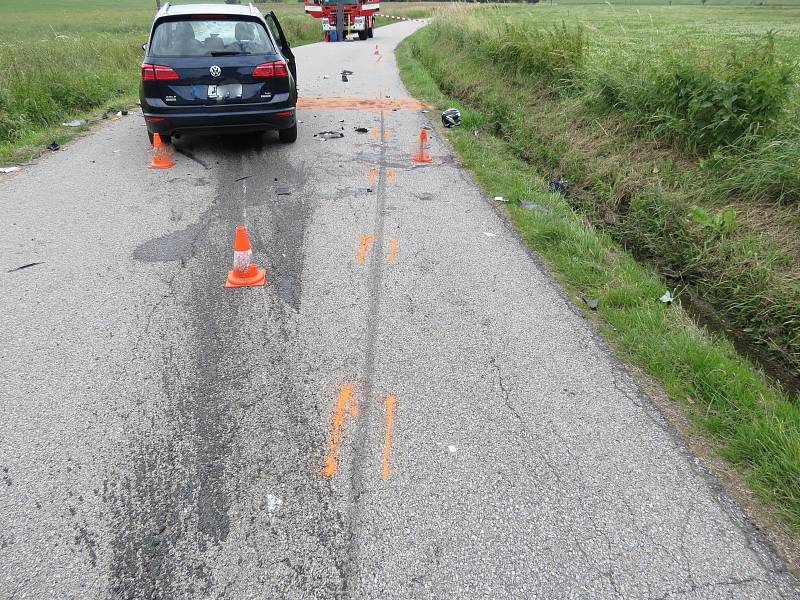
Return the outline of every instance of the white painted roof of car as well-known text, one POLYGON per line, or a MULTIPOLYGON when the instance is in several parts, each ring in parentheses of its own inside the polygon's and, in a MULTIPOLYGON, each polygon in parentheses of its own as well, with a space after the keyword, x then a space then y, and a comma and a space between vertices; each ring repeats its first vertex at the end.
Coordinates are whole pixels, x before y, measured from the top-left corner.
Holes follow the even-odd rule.
POLYGON ((199 14, 237 14, 253 16, 261 16, 261 13, 251 4, 223 4, 200 3, 196 4, 165 4, 157 13, 156 18, 167 16, 199 14))

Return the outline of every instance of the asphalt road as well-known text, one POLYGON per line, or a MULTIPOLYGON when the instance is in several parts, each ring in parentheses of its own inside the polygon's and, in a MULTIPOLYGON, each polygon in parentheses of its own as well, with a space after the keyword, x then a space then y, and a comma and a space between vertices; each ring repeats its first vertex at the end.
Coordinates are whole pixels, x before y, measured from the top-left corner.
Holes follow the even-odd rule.
POLYGON ((374 42, 319 44, 297 49, 302 97, 386 99, 382 111, 361 102, 324 100, 322 104, 358 104, 362 109, 320 108, 302 110, 298 143, 284 146, 276 138, 182 138, 171 171, 148 170, 148 145, 140 114, 119 119, 0 182, 0 415, 0 599, 265 598, 443 599, 556 598, 798 598, 797 583, 676 435, 539 263, 532 257, 436 133, 431 137, 432 164, 410 162, 412 144, 429 115, 390 104, 406 97, 391 50, 420 23, 402 23, 377 30, 374 42), (256 261, 269 270, 267 287, 232 290, 222 287, 232 259, 232 235, 237 223, 249 227, 256 261), (344 131, 344 138, 324 141, 312 136, 326 130, 344 131), (339 74, 343 68, 355 72, 345 84, 339 74))

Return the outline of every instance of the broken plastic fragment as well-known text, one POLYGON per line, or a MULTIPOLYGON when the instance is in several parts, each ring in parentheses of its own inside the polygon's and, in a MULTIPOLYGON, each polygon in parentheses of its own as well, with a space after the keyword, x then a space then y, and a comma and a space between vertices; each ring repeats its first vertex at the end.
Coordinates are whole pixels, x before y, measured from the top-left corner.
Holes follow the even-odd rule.
POLYGON ((492 232, 482 232, 488 237, 496 237, 497 235, 496 233, 492 232))
POLYGON ((18 166, 11 166, 7 167, 0 167, 0 173, 10 173, 15 172, 20 170, 22 169, 18 166))
POLYGON ((344 134, 341 132, 328 131, 324 131, 314 135, 314 137, 325 140, 343 138, 344 134))
POLYGON ((291 193, 290 188, 286 187, 279 187, 277 188, 276 189, 276 194, 279 196, 286 195, 290 195, 291 193))
POLYGON ((369 130, 367 128, 363 127, 356 127, 355 130, 356 132, 361 133, 367 133, 369 130))
POLYGON ((599 302, 597 299, 590 299, 587 303, 589 309, 594 311, 597 310, 599 302))
POLYGON ((494 199, 497 202, 508 202, 508 200, 502 196, 495 196, 494 199))
POLYGON ((562 176, 555 180, 549 181, 548 187, 548 191, 552 192, 556 192, 563 196, 566 194, 568 183, 566 179, 562 176))
POLYGON ((674 298, 668 289, 659 299, 662 303, 669 304, 673 302, 674 298))
POLYGON ((545 207, 540 205, 523 199, 524 200, 520 200, 520 205, 528 210, 535 210, 541 212, 548 212, 548 209, 545 207))
POLYGON ((54 152, 59 150, 60 149, 60 145, 54 141, 46 147, 48 149, 54 152))
POLYGON ((80 120, 74 120, 66 122, 63 122, 62 125, 68 127, 77 127, 88 124, 87 123, 87 121, 83 119, 78 119, 80 120))
POLYGON ((449 444, 448 449, 450 453, 453 453, 457 452, 458 448, 457 447, 453 445, 450 445, 449 444))

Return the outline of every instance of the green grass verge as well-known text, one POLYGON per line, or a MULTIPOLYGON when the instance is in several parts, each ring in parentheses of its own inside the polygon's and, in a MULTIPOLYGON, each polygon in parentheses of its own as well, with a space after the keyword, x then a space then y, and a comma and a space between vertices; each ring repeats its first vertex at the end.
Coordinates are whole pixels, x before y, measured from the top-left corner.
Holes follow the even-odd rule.
POLYGON ((699 328, 678 305, 668 307, 657 301, 667 287, 657 273, 633 259, 610 235, 598 229, 557 194, 546 193, 547 176, 522 160, 507 141, 486 133, 475 136, 472 130, 491 131, 493 116, 442 93, 432 75, 415 56, 429 40, 424 29, 402 43, 397 53, 403 79, 411 94, 442 109, 452 105, 461 106, 465 124, 447 134, 462 162, 471 169, 490 196, 499 195, 515 200, 507 207, 510 219, 533 250, 548 261, 555 275, 579 305, 582 298, 599 298, 599 330, 623 357, 659 380, 670 397, 686 404, 697 428, 710 438, 719 454, 738 467, 757 494, 795 534, 800 534, 800 408, 744 359, 740 357, 730 343, 699 328), (545 210, 528 210, 516 201, 524 199, 537 203, 545 210))

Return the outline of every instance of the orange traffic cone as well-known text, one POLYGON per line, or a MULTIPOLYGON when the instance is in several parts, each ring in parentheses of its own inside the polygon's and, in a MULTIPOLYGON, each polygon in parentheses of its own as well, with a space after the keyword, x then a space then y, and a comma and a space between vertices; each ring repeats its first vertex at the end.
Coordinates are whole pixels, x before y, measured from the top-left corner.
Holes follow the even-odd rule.
POLYGON ((167 169, 177 164, 170 159, 170 155, 167 146, 162 141, 158 133, 154 133, 153 140, 153 147, 155 151, 150 167, 153 169, 167 169))
POLYGON ((418 143, 416 144, 414 153, 412 155, 412 161, 416 162, 427 163, 432 162, 432 158, 429 152, 427 144, 428 139, 427 132, 423 127, 420 132, 418 143))
POLYGON ((266 270, 259 268, 250 262, 252 255, 251 245, 244 226, 237 226, 235 231, 234 244, 234 260, 233 269, 229 271, 225 285, 225 287, 231 288, 236 287, 253 287, 265 285, 266 279, 266 270))

